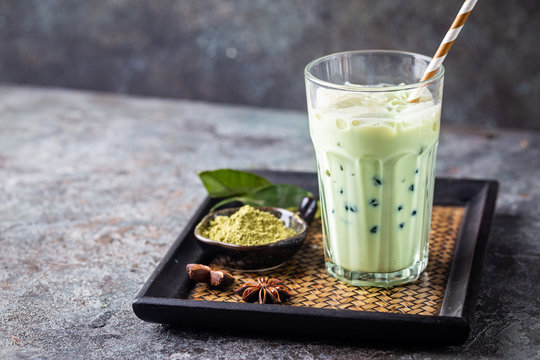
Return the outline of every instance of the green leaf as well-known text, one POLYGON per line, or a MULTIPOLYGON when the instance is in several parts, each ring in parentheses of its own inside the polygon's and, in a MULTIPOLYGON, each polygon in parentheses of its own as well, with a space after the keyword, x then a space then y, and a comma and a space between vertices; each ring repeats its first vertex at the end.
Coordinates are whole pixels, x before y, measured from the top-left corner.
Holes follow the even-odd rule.
POLYGON ((239 201, 240 201, 241 203, 242 199, 238 197, 229 197, 220 201, 213 206, 210 210, 210 212, 212 212, 225 205, 232 202, 239 201))
POLYGON ((295 185, 287 184, 271 184, 257 189, 245 195, 237 197, 236 200, 252 206, 268 206, 284 208, 293 207, 297 209, 302 199, 307 196, 313 196, 313 194, 295 185))
POLYGON ((198 174, 210 197, 214 198, 221 197, 227 197, 239 195, 243 195, 263 186, 270 185, 271 183, 263 177, 252 173, 230 169, 220 169, 216 170, 199 172, 198 174))

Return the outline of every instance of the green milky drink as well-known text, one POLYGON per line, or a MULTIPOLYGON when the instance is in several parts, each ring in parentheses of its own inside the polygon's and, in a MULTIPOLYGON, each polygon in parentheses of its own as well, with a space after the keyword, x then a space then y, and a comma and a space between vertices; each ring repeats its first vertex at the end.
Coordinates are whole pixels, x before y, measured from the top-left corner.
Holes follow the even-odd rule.
POLYGON ((326 268, 331 275, 354 285, 390 286, 416 280, 427 264, 430 222, 433 197, 435 159, 438 140, 441 108, 443 70, 427 83, 417 84, 430 59, 416 54, 386 51, 359 51, 331 55, 314 61, 306 67, 306 80, 310 133, 316 153, 322 211, 326 268), (420 102, 409 103, 410 93, 420 87, 420 102))

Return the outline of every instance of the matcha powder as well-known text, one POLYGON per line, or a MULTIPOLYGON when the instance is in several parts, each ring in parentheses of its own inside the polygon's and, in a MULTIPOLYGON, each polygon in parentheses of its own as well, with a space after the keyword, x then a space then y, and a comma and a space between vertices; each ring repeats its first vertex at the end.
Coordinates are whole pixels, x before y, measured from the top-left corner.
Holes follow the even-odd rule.
POLYGON ((239 245, 262 245, 271 243, 294 236, 297 233, 292 229, 286 227, 284 223, 273 215, 267 212, 258 210, 246 204, 229 217, 225 216, 218 216, 210 222, 209 226, 201 230, 201 234, 205 237, 214 240, 227 243, 239 245))

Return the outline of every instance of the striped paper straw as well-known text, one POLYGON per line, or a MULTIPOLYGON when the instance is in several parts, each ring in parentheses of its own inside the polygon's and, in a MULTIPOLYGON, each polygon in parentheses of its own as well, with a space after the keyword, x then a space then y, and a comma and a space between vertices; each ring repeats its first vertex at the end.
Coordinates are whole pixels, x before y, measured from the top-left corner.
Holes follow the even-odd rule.
MULTIPOLYGON (((463 4, 459 12, 443 40, 442 41, 437 51, 425 71, 421 80, 419 81, 425 81, 435 76, 458 35, 463 27, 466 21, 477 2, 477 0, 466 0, 463 4)), ((412 103, 419 102, 420 96, 422 91, 422 87, 414 89, 411 93, 408 101, 412 103)))

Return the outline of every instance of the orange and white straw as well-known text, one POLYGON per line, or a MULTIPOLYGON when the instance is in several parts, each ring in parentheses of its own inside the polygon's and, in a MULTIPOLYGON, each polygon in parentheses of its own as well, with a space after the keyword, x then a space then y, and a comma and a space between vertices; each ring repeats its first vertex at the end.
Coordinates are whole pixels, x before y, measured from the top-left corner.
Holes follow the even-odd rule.
MULTIPOLYGON (((436 53, 429 64, 424 73, 421 81, 427 80, 435 76, 454 42, 457 37, 478 0, 466 0, 463 4, 459 12, 443 40, 442 41, 436 53)), ((422 87, 414 89, 410 95, 408 101, 412 103, 419 102, 420 96, 422 91, 422 87)))

